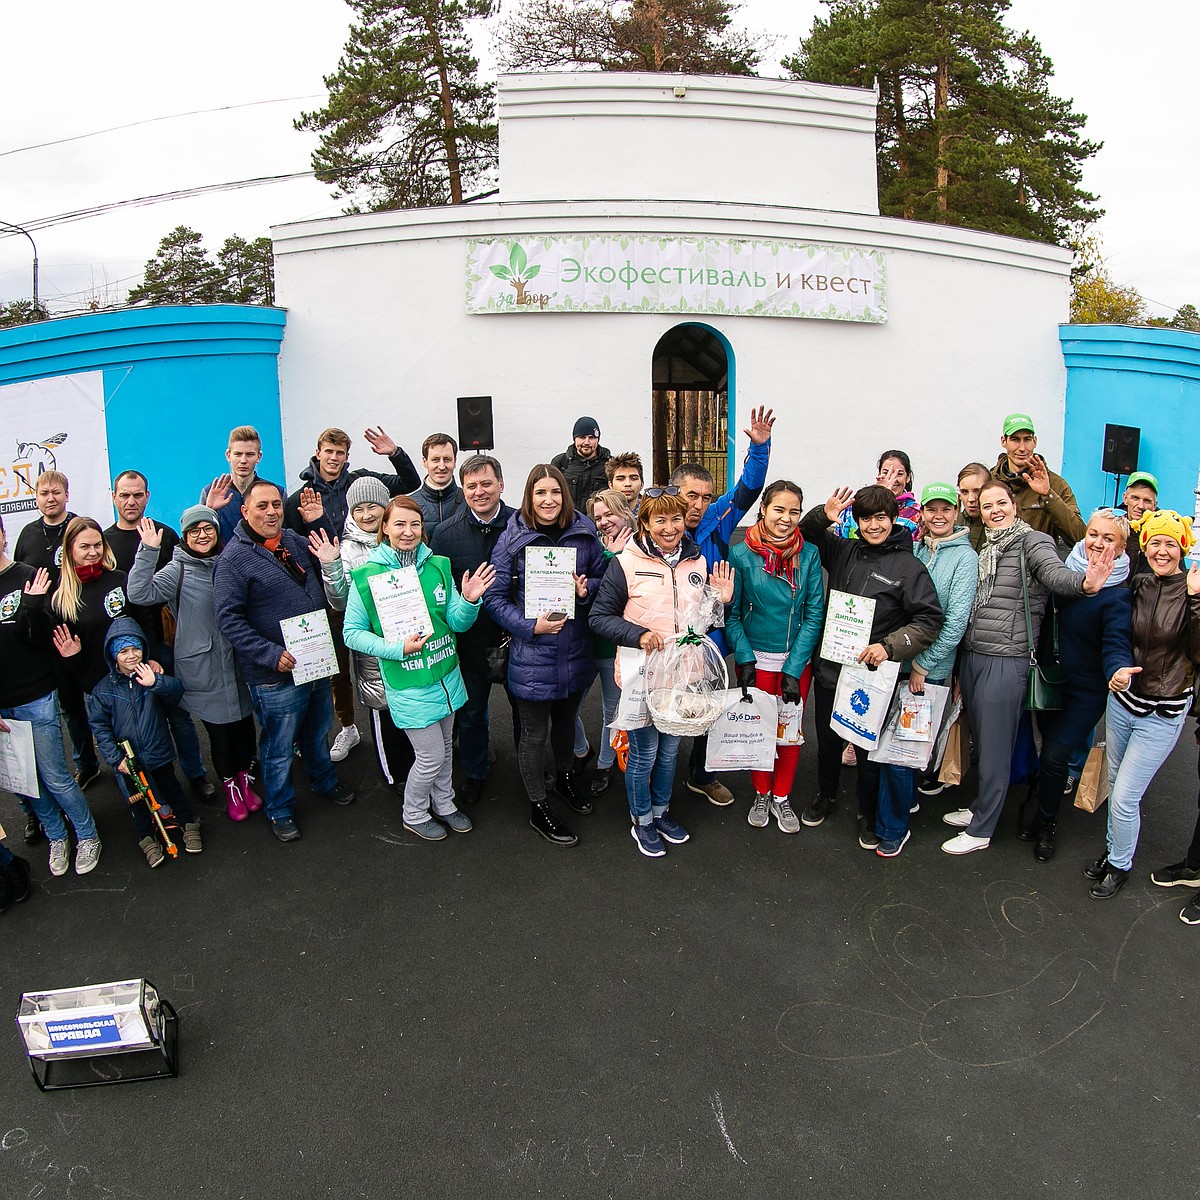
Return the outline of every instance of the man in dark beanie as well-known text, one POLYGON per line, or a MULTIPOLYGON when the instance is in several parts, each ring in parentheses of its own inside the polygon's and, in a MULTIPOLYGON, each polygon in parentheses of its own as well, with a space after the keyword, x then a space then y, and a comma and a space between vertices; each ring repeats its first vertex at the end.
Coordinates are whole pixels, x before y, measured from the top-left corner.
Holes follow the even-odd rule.
POLYGON ((610 456, 610 451, 599 444, 600 430, 597 420, 589 416, 582 416, 575 423, 573 430, 573 445, 553 459, 552 464, 563 472, 573 501, 577 510, 584 511, 587 500, 596 492, 609 486, 605 469, 605 465, 610 456))

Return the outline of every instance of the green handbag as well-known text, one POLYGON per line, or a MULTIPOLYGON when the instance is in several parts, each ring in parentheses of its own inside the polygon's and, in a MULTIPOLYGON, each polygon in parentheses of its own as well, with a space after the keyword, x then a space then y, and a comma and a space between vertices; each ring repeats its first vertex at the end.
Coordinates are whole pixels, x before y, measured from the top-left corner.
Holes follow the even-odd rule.
POLYGON ((1020 564, 1023 604, 1030 664, 1024 709, 1035 712, 1061 710, 1063 706, 1061 690, 1067 679, 1067 674, 1058 661, 1059 651, 1057 614, 1052 608, 1051 613, 1053 637, 1053 647, 1055 662, 1044 664, 1038 662, 1029 602, 1028 583, 1024 541, 1022 540, 1020 552, 1020 564))

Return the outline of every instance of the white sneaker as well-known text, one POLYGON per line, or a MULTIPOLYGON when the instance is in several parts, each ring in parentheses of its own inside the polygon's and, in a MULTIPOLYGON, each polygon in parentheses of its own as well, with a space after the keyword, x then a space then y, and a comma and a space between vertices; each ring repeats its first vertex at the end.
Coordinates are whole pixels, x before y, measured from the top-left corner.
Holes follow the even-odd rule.
POLYGON ((944 823, 952 827, 966 829, 969 825, 972 818, 972 814, 970 809, 959 809, 948 812, 943 815, 942 819, 944 823))
POLYGON ((962 832, 942 844, 942 851, 952 855, 964 855, 976 851, 988 848, 990 844, 990 838, 975 837, 965 832, 962 832))
POLYGON ((76 873, 81 876, 92 871, 98 863, 102 847, 99 837, 82 839, 77 844, 75 867, 76 873))
POLYGON ((336 736, 330 750, 330 757, 333 762, 341 762, 347 757, 350 751, 360 743, 361 736, 356 726, 352 725, 342 728, 336 736))
POLYGON ((756 794, 747 818, 750 825, 757 828, 767 827, 770 817, 770 796, 766 794, 756 794))
POLYGON ((57 840, 52 840, 49 845, 49 871, 54 876, 61 876, 66 873, 70 865, 69 844, 66 838, 57 840))

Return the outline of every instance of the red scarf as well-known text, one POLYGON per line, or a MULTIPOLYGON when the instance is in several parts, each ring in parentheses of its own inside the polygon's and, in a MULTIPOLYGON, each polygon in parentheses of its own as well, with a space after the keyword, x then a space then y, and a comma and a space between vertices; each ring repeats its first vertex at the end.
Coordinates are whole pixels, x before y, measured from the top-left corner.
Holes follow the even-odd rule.
POLYGON ((102 564, 97 563, 80 566, 75 568, 78 579, 82 583, 90 582, 99 578, 103 572, 103 568, 102 564))
POLYGON ((773 538, 765 531, 764 523, 760 520, 746 532, 745 543, 754 552, 763 557, 765 571, 771 576, 783 579, 795 590, 795 571, 797 559, 804 542, 799 526, 782 542, 773 538))

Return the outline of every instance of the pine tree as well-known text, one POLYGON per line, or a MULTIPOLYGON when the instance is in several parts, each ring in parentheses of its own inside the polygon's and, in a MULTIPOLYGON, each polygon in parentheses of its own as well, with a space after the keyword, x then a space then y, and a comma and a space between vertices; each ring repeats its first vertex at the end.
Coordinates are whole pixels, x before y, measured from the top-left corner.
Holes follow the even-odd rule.
POLYGON ((1080 136, 1086 119, 1050 90, 1053 66, 1031 34, 1012 32, 1002 21, 1010 0, 829 0, 829 17, 818 18, 798 54, 783 64, 798 77, 814 81, 879 88, 877 143, 880 210, 886 215, 958 225, 1061 244, 1102 214, 1093 195, 1081 188, 1083 163, 1101 147, 1080 136))
POLYGON ((45 320, 50 317, 50 313, 40 301, 36 303, 30 299, 19 299, 0 306, 0 329, 16 327, 45 320))
POLYGON ((155 256, 146 263, 143 283, 129 291, 128 304, 199 304, 216 302, 223 298, 221 272, 202 243, 202 234, 181 224, 161 239, 155 256))
POLYGON ((650 71, 746 75, 753 74, 764 47, 744 32, 729 28, 738 5, 727 0, 625 0, 615 6, 602 0, 525 0, 518 12, 499 29, 495 44, 503 65, 512 70, 549 70, 582 66, 614 71, 650 71))
POLYGON ((232 235, 226 239, 218 253, 218 266, 223 279, 221 300, 232 303, 273 306, 275 297, 272 242, 266 237, 260 237, 250 242, 237 235, 232 235))
POLYGON ((334 186, 334 195, 350 198, 352 211, 463 203, 472 191, 486 185, 497 163, 494 85, 481 82, 464 22, 489 15, 491 0, 347 0, 357 16, 336 72, 324 78, 329 94, 325 107, 298 117, 295 128, 319 132, 321 141, 311 160, 317 178, 334 186))

